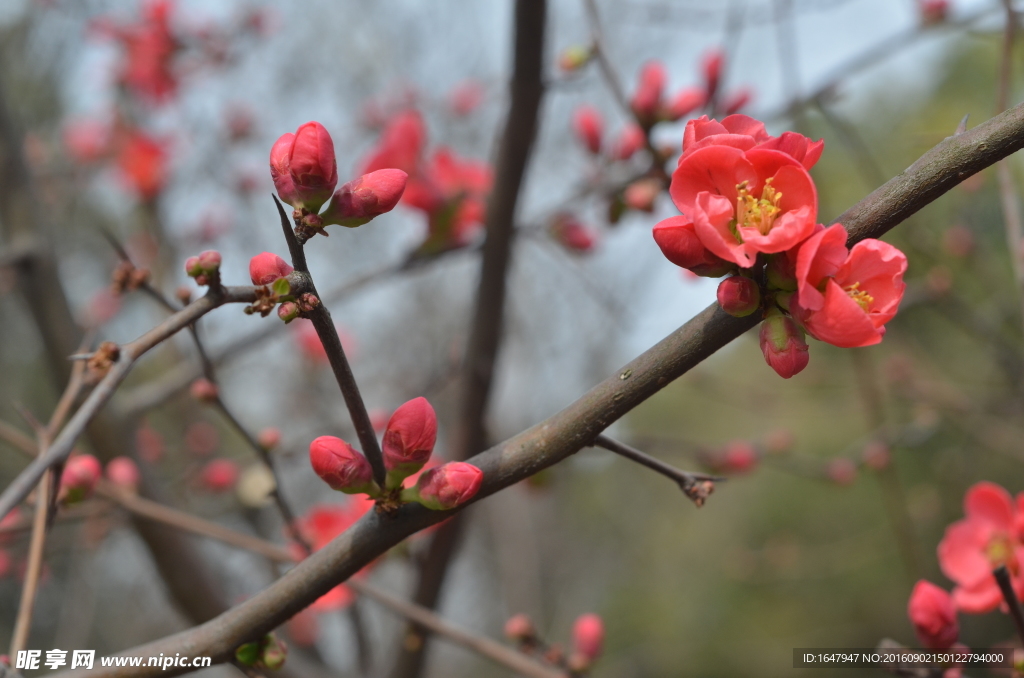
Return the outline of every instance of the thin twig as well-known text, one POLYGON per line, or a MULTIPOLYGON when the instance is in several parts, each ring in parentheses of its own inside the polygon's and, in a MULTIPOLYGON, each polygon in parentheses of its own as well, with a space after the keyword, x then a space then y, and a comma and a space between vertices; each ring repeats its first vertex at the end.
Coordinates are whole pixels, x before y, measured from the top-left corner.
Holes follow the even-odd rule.
POLYGON ((993 570, 993 575, 995 578, 1011 615, 1019 638, 1024 644, 1024 611, 1014 589, 1009 573, 1005 565, 1001 565, 993 570))
POLYGON ((595 439, 594 446, 608 450, 657 472, 676 482, 680 488, 694 503, 698 507, 702 506, 714 488, 714 483, 726 480, 726 478, 706 474, 683 471, 661 461, 641 451, 602 434, 595 439))
MULTIPOLYGON (((35 598, 41 574, 45 541, 49 500, 52 484, 53 471, 47 471, 39 482, 37 488, 37 498, 25 575, 16 619, 10 647, 10 656, 15 657, 19 651, 25 649, 30 629, 35 598)), ((40 437, 40 454, 44 450, 46 438, 40 437)))

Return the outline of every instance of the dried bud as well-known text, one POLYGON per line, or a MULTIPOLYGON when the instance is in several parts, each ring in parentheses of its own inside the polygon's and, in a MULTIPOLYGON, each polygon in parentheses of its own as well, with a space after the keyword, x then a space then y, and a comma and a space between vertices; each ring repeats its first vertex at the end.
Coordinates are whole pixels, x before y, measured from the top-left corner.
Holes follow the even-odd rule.
POLYGON ((334 436, 321 436, 312 441, 309 448, 310 462, 315 473, 333 489, 349 494, 366 493, 375 495, 377 488, 373 480, 372 468, 366 458, 344 441, 334 436))
POLYGON ((564 72, 569 73, 579 70, 589 62, 593 55, 593 50, 588 46, 578 45, 574 45, 563 50, 559 56, 558 61, 559 68, 564 72))
POLYGON ((107 464, 105 472, 107 479, 112 483, 123 489, 133 492, 136 492, 140 479, 140 473, 137 465, 130 457, 120 456, 110 460, 107 464))
POLYGON ((331 196, 337 184, 337 168, 333 142, 327 130, 318 122, 309 122, 299 127, 296 133, 282 135, 273 146, 270 155, 271 174, 280 199, 295 208, 316 214, 331 196))
POLYGON ((219 390, 217 385, 205 378, 199 378, 192 382, 190 389, 190 393, 193 398, 201 402, 208 403, 213 403, 219 398, 219 390))
POLYGON ((771 309, 762 323, 759 335, 760 345, 767 363, 782 377, 786 379, 790 378, 804 369, 809 361, 808 349, 803 331, 793 320, 776 309, 771 309))
POLYGON ((280 429, 273 427, 268 427, 261 430, 258 434, 257 441, 263 449, 269 451, 274 449, 280 444, 282 437, 280 429))
POLYGON ((622 161, 628 160, 638 151, 644 147, 646 138, 643 129, 638 125, 634 123, 628 123, 619 133, 612 145, 611 156, 613 160, 622 161))
POLYGON ((63 503, 69 504, 78 502, 88 498, 91 494, 97 481, 102 476, 102 467, 100 463, 94 456, 87 454, 78 454, 69 458, 65 465, 61 478, 58 496, 63 503))
POLYGON ((506 637, 515 642, 520 643, 530 643, 536 639, 536 630, 530 618, 525 614, 520 613, 509 618, 505 623, 504 630, 506 637))
POLYGON ((573 627, 573 645, 574 653, 581 655, 591 662, 598 658, 602 652, 604 639, 604 627, 602 619, 597 614, 584 614, 577 618, 573 627))
POLYGON ((572 121, 573 132, 582 145, 591 153, 595 155, 600 154, 603 134, 603 118, 596 109, 588 105, 583 105, 576 109, 572 121))
POLYGON ((429 469, 420 475, 415 487, 404 490, 401 497, 405 501, 417 501, 430 510, 449 510, 465 504, 476 495, 483 481, 483 472, 475 466, 464 462, 450 462, 441 466, 429 469))
POLYGON ((287 324, 296 318, 300 316, 300 309, 297 303, 293 302, 284 302, 279 305, 277 311, 279 318, 287 324))
POLYGON ((203 467, 200 476, 201 485, 206 489, 212 492, 224 492, 233 488, 237 480, 239 473, 237 464, 229 459, 213 459, 203 467))
POLYGON ((249 265, 250 277, 254 285, 269 285, 279 278, 288 276, 295 270, 280 257, 270 252, 264 252, 251 258, 249 265))
POLYGON ((333 196, 326 210, 321 216, 323 225, 336 224, 352 228, 357 227, 369 222, 375 217, 391 211, 397 205, 405 190, 408 179, 407 173, 399 169, 381 169, 364 175, 343 185, 333 196))
POLYGON ((399 487, 403 479, 420 470, 430 458, 436 441, 437 431, 436 413, 428 401, 421 396, 403 404, 392 415, 384 432, 382 449, 385 466, 388 472, 387 488, 399 487))
POLYGON ((750 278, 740 275, 735 275, 724 279, 720 284, 717 291, 718 303, 725 312, 735 317, 745 317, 755 312, 760 307, 761 297, 757 283, 750 278))
POLYGON ((651 178, 637 180, 626 187, 623 196, 624 201, 627 206, 632 209, 649 213, 653 212, 656 199, 660 193, 662 188, 662 184, 659 180, 651 178))

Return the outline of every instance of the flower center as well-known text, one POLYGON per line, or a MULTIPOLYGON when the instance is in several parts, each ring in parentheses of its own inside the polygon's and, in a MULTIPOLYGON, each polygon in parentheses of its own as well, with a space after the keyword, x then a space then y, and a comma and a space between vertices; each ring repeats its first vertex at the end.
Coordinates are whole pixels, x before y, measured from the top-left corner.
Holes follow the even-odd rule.
POLYGON ((860 282, 856 282, 844 288, 846 292, 854 301, 858 303, 865 312, 869 312, 869 305, 875 300, 867 291, 859 289, 860 282))
POLYGON ((742 182, 736 186, 738 192, 736 218, 737 224, 741 226, 755 228, 763 235, 767 235, 771 229, 776 219, 782 210, 779 206, 783 194, 775 189, 771 184, 774 178, 767 178, 760 197, 756 198, 750 193, 747 180, 742 182))
POLYGON ((985 554, 993 567, 1001 565, 1006 565, 1011 572, 1016 572, 1018 564, 1014 554, 1013 545, 1009 536, 1005 534, 998 534, 993 536, 985 548, 985 554))

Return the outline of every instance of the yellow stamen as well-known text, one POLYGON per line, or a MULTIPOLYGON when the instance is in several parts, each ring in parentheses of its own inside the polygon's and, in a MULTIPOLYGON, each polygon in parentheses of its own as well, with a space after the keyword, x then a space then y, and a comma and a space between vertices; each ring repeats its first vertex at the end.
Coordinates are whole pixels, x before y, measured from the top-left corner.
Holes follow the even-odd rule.
POLYGON ((759 199, 751 195, 746 181, 737 184, 736 188, 738 193, 736 219, 739 226, 756 228, 763 235, 767 235, 771 229, 776 219, 782 210, 779 206, 783 194, 775 189, 771 184, 773 178, 767 178, 759 199))
POLYGON ((845 290, 850 297, 861 306, 865 312, 869 311, 869 306, 875 299, 866 291, 859 289, 860 282, 856 282, 851 285, 846 287, 845 290))

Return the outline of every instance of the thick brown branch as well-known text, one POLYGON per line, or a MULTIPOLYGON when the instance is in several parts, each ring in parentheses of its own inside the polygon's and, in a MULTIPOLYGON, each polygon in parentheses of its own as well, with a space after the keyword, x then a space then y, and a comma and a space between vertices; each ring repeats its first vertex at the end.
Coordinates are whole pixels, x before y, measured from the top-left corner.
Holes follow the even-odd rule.
MULTIPOLYGON (((757 323, 757 317, 737 319, 711 306, 560 412, 470 460, 486 473, 477 501, 565 459, 593 441, 605 428, 757 323)), ((227 660, 238 645, 271 630, 411 534, 451 516, 451 512, 432 512, 418 505, 406 505, 393 518, 372 513, 260 593, 207 623, 123 653, 133 655, 151 655, 177 652, 212 656, 221 661, 227 660)), ((944 140, 903 172, 846 212, 840 219, 851 230, 851 241, 880 236, 960 181, 1024 146, 1024 106, 1018 106, 966 133, 944 140)), ((91 678, 115 676, 172 676, 178 672, 145 667, 132 668, 97 668, 87 674, 91 678)))

